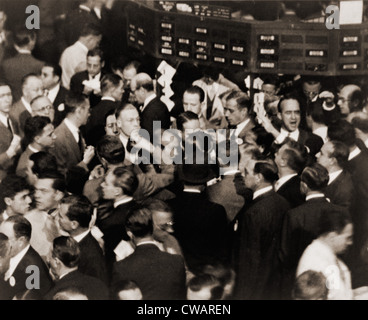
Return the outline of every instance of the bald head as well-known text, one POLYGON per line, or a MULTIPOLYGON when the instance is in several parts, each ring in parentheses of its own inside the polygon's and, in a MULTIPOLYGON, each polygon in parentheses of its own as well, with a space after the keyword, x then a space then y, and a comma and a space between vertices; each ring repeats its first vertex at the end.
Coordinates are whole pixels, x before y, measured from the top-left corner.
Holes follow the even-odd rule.
POLYGON ((339 95, 338 105, 340 106, 341 114, 346 117, 349 113, 360 110, 362 109, 363 101, 363 95, 361 90, 359 86, 352 84, 348 84, 343 87, 340 91, 338 97, 339 95))
POLYGON ((134 94, 136 99, 139 104, 143 104, 146 98, 154 92, 154 87, 152 78, 147 74, 145 73, 139 73, 133 77, 130 85, 132 93, 134 94))
POLYGON ((43 84, 41 78, 36 75, 30 74, 32 75, 25 76, 22 82, 22 93, 25 100, 29 103, 36 97, 42 95, 43 95, 44 91, 43 88, 43 84))

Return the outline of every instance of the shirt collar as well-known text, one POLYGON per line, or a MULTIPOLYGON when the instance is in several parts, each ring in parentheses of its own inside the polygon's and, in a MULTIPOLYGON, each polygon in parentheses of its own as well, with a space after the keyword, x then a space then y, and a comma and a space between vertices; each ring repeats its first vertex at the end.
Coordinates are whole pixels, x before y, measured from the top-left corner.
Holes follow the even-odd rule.
POLYGON ((366 139, 364 143, 367 148, 368 148, 368 138, 367 141, 366 139))
POLYGON ((143 112, 143 111, 150 102, 156 98, 156 94, 153 94, 151 95, 145 99, 143 107, 141 111, 143 112))
POLYGON ((58 93, 60 89, 60 83, 58 83, 58 84, 48 91, 48 95, 47 95, 51 102, 53 103, 55 100, 58 93))
POLYGON ((361 153, 361 150, 357 147, 352 151, 350 152, 348 160, 350 161, 351 160, 357 156, 361 153))
POLYGON ((17 53, 24 54, 31 54, 33 53, 29 50, 27 49, 23 49, 17 48, 15 49, 19 52, 17 53))
POLYGON ((88 53, 88 49, 82 42, 78 41, 77 40, 76 45, 82 48, 84 52, 85 51, 87 53, 88 53))
POLYGON ((313 134, 320 136, 323 140, 325 143, 327 140, 327 135, 328 127, 326 126, 322 126, 324 127, 320 127, 313 131, 313 134))
POLYGON ((329 174, 329 180, 328 185, 329 185, 343 172, 342 168, 341 170, 339 170, 329 174))
POLYGON ((272 190, 273 188, 272 186, 269 186, 265 187, 254 192, 253 196, 253 200, 254 200, 264 194, 272 190))
POLYGON ((32 114, 32 109, 30 103, 29 103, 25 100, 23 96, 22 95, 21 100, 27 111, 31 114, 32 114))
POLYGON ((200 190, 192 188, 186 187, 185 187, 183 191, 183 192, 192 193, 196 193, 200 194, 201 192, 200 190))
POLYGON ((315 198, 325 198, 325 195, 322 193, 315 193, 317 194, 308 195, 305 200, 307 201, 315 198))
POLYGON ((8 117, 1 113, 0 114, 0 120, 2 124, 6 127, 8 127, 8 121, 7 123, 8 117))
POLYGON ((236 129, 235 132, 235 134, 236 138, 247 125, 250 121, 249 117, 248 119, 247 119, 239 124, 238 124, 236 129))
POLYGON ((93 77, 88 74, 89 78, 89 80, 95 80, 93 79, 98 80, 102 79, 101 78, 101 72, 99 73, 94 76, 93 77))
POLYGON ((124 147, 126 148, 128 140, 128 138, 124 135, 121 133, 120 132, 119 138, 121 141, 124 147))
POLYGON ((222 174, 223 176, 234 175, 238 173, 240 173, 240 171, 235 169, 234 170, 230 170, 226 172, 225 172, 222 174))
POLYGON ((5 274, 4 280, 6 281, 12 276, 18 265, 25 255, 30 248, 30 244, 29 244, 21 251, 15 256, 14 257, 10 259, 9 268, 7 272, 5 274))
POLYGON ((281 133, 285 138, 289 136, 291 138, 296 141, 298 140, 299 136, 299 129, 294 130, 296 131, 290 132, 288 131, 283 128, 281 128, 281 133))
POLYGON ((79 8, 82 10, 89 12, 91 12, 91 9, 88 7, 82 4, 78 6, 80 7, 79 8))
POLYGON ((111 101, 115 102, 116 101, 113 97, 109 96, 103 96, 101 99, 101 101, 111 101))
POLYGON ((74 137, 78 144, 79 138, 79 128, 76 127, 69 119, 65 118, 64 121, 65 124, 69 130, 70 130, 74 137))
POLYGON ((29 144, 28 147, 33 153, 37 153, 40 151, 35 148, 30 145, 32 144, 29 144))
POLYGON ((290 174, 282 177, 277 180, 275 184, 275 191, 277 192, 283 184, 284 184, 288 181, 295 176, 297 176, 297 173, 293 173, 295 174, 290 174))
POLYGON ((89 234, 90 230, 89 229, 84 232, 78 235, 73 237, 74 239, 75 240, 79 243, 80 242, 89 234))
POLYGON ((133 200, 133 197, 126 197, 123 199, 119 200, 115 202, 114 203, 114 208, 118 207, 119 205, 127 203, 133 200))
POLYGON ((136 245, 137 247, 143 245, 149 244, 154 245, 159 248, 158 243, 156 241, 152 241, 146 240, 148 241, 143 241, 136 245))

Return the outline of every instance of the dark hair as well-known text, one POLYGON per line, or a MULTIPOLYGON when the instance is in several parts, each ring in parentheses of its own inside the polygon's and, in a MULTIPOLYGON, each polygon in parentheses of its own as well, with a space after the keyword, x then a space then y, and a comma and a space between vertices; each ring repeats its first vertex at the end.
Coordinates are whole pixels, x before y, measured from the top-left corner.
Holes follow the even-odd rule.
POLYGON ((284 141, 283 145, 286 145, 287 147, 284 151, 282 157, 286 160, 288 167, 298 173, 300 173, 304 168, 307 162, 307 151, 305 147, 300 143, 291 139, 288 139, 284 141))
POLYGON ((351 124, 356 128, 362 131, 362 132, 367 134, 368 132, 368 115, 364 113, 365 117, 359 116, 361 115, 354 116, 351 121, 351 124))
POLYGON ((317 101, 311 103, 309 107, 309 112, 311 117, 313 121, 317 123, 326 125, 325 113, 324 112, 321 104, 320 101, 317 100, 317 101))
POLYGON ((127 216, 126 221, 126 227, 127 231, 131 231, 134 236, 140 238, 147 236, 151 236, 153 233, 153 224, 152 215, 151 211, 147 208, 142 206, 136 206, 130 210, 127 216))
POLYGON ((24 216, 20 215, 13 215, 6 219, 5 222, 12 223, 13 225, 13 229, 16 240, 17 239, 21 238, 19 237, 24 237, 29 241, 30 241, 32 232, 32 226, 31 224, 24 216))
POLYGON ((138 180, 136 175, 132 169, 125 167, 118 167, 113 170, 113 175, 115 176, 114 185, 116 187, 118 187, 122 189, 124 194, 129 195, 127 196, 132 196, 136 190, 138 186, 138 180))
POLYGON ((252 110, 252 102, 250 98, 249 98, 247 94, 241 91, 232 91, 226 98, 226 102, 230 101, 231 100, 235 100, 237 104, 237 108, 240 110, 246 108, 248 111, 249 114, 252 110))
POLYGON ((0 233, 0 257, 4 257, 8 250, 10 245, 9 240, 9 239, 4 233, 0 233))
POLYGON ((333 232, 341 233, 346 226, 352 222, 350 215, 347 209, 340 207, 342 208, 338 208, 331 210, 332 209, 327 209, 321 214, 319 224, 319 228, 317 236, 323 235, 328 233, 333 232))
POLYGON ((349 149, 346 144, 343 143, 339 141, 332 140, 330 142, 332 145, 334 149, 332 153, 329 156, 330 158, 333 157, 335 158, 338 164, 341 168, 345 168, 348 162, 349 154, 350 154, 349 149))
POLYGON ((125 158, 125 150, 123 145, 119 138, 115 136, 104 136, 97 144, 96 149, 98 157, 103 158, 110 164, 116 164, 123 163, 125 158))
POLYGON ((187 111, 178 115, 176 123, 177 125, 178 130, 183 131, 184 129, 184 124, 190 121, 199 119, 197 114, 196 114, 191 111, 187 111))
POLYGON ((88 228, 93 215, 93 207, 89 200, 85 196, 79 195, 70 195, 65 197, 61 200, 61 204, 69 205, 68 210, 66 215, 70 221, 74 221, 78 222, 79 226, 82 228, 88 228))
POLYGON ((5 210, 7 206, 5 203, 5 198, 9 198, 13 199, 17 194, 26 190, 30 190, 31 192, 32 188, 31 185, 27 182, 26 178, 22 177, 13 174, 9 174, 11 175, 8 175, 1 181, 0 186, 0 210, 5 210))
POLYGON ((98 25, 90 23, 88 23, 83 26, 83 27, 80 34, 80 37, 93 36, 101 36, 102 34, 101 28, 98 25))
POLYGON ((119 300, 119 293, 122 291, 133 290, 137 289, 140 290, 140 289, 136 282, 135 282, 131 280, 122 280, 120 281, 119 281, 113 285, 111 290, 112 294, 112 298, 115 300, 119 300))
POLYGON ((0 87, 7 86, 11 89, 10 85, 4 81, 0 80, 0 87))
POLYGON ((34 153, 28 158, 34 163, 32 168, 32 172, 38 176, 46 172, 51 171, 53 172, 58 170, 57 161, 54 155, 44 151, 39 151, 41 152, 34 153))
POLYGON ((143 202, 143 205, 149 209, 152 213, 156 211, 159 211, 172 213, 173 211, 169 204, 164 201, 154 198, 149 198, 143 202))
POLYGON ((89 101, 87 96, 86 96, 82 94, 76 93, 72 91, 69 91, 65 99, 65 110, 67 114, 72 113, 73 113, 78 109, 76 108, 82 107, 89 101))
POLYGON ((47 125, 51 123, 51 121, 48 117, 42 116, 35 116, 27 119, 25 123, 24 130, 24 134, 27 144, 29 144, 33 142, 35 137, 40 135, 42 134, 44 129, 47 125))
POLYGON ((298 276, 295 281, 293 288, 292 295, 294 300, 327 300, 328 293, 328 289, 326 285, 327 280, 323 273, 312 270, 307 270, 298 276))
POLYGON ((214 81, 218 81, 220 73, 220 70, 211 66, 203 66, 201 67, 203 76, 212 78, 214 81))
POLYGON ((303 171, 301 175, 301 181, 303 181, 308 187, 310 189, 314 191, 320 191, 324 189, 328 184, 329 178, 329 174, 326 168, 321 165, 318 163, 314 163, 313 165, 306 167, 303 171))
POLYGON ((104 60, 103 51, 99 48, 98 47, 93 49, 92 49, 88 51, 87 56, 88 57, 93 57, 98 56, 100 57, 100 61, 103 62, 104 60))
POLYGON ((44 179, 48 179, 53 180, 52 186, 51 187, 55 190, 61 191, 61 192, 65 193, 66 191, 66 185, 65 178, 60 172, 56 171, 47 171, 39 174, 38 177, 39 180, 44 179))
POLYGON ((273 161, 271 160, 268 160, 264 161, 257 161, 254 167, 254 173, 256 174, 260 174, 263 176, 264 180, 270 183, 272 183, 278 179, 278 176, 277 167, 273 161))
POLYGON ((280 100, 278 104, 278 112, 281 113, 282 113, 282 103, 287 100, 293 100, 297 101, 299 107, 300 109, 300 104, 298 99, 294 94, 290 93, 286 94, 280 99, 280 100))
POLYGON ((53 240, 53 249, 52 254, 62 262, 66 267, 71 268, 78 266, 80 259, 80 250, 79 245, 77 241, 71 237, 64 236, 60 236, 53 240))
POLYGON ((15 32, 14 40, 14 44, 21 48, 22 48, 30 44, 30 42, 35 40, 36 38, 36 34, 33 30, 29 30, 23 27, 19 27, 15 32))
POLYGON ((330 140, 336 140, 345 143, 348 147, 352 147, 355 144, 356 140, 356 136, 354 126, 345 120, 341 120, 336 123, 332 124, 328 127, 328 136, 330 140))
POLYGON ((132 105, 133 104, 127 103, 123 103, 125 104, 122 104, 117 108, 115 113, 116 119, 118 119, 120 115, 124 110, 129 109, 133 109, 138 111, 137 108, 132 105))
POLYGON ((209 300, 219 300, 221 299, 223 294, 223 290, 224 290, 219 279, 213 275, 209 274, 201 274, 192 278, 188 283, 188 289, 189 289, 194 292, 197 292, 205 288, 210 287, 211 296, 209 300))
POLYGON ((73 298, 75 296, 81 295, 85 296, 89 301, 88 297, 83 289, 79 287, 73 286, 69 286, 71 287, 66 287, 61 289, 54 294, 52 298, 52 300, 73 300, 70 298, 73 298))
POLYGON ((115 111, 116 113, 115 109, 111 109, 105 114, 104 119, 104 123, 106 126, 107 119, 109 116, 114 115, 115 117, 115 111))
POLYGON ((206 274, 210 274, 214 276, 218 279, 220 280, 222 286, 224 287, 235 279, 235 271, 229 266, 227 266, 219 262, 211 264, 210 264, 203 266, 202 271, 202 272, 206 274))
POLYGON ((53 64, 53 63, 46 62, 43 67, 49 67, 53 69, 53 75, 59 77, 59 79, 61 79, 62 71, 61 67, 57 64, 53 64))
POLYGON ((115 74, 107 74, 103 76, 101 80, 101 90, 102 94, 103 94, 113 88, 117 88, 122 80, 120 76, 115 74))
POLYGON ((197 94, 201 103, 204 101, 205 97, 205 93, 203 89, 198 86, 194 85, 196 86, 192 86, 185 90, 184 93, 193 94, 197 94))
POLYGON ((356 105, 352 105, 349 109, 350 109, 350 114, 351 112, 362 111, 364 104, 363 105, 364 99, 364 95, 362 91, 363 90, 357 89, 351 93, 350 98, 352 104, 356 102, 356 105))

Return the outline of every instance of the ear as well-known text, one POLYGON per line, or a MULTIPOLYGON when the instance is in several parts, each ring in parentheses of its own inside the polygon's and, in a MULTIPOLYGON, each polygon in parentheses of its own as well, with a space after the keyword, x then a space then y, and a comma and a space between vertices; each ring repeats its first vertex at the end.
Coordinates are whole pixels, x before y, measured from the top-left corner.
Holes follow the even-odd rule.
POLYGON ((73 230, 75 230, 79 228, 79 223, 78 222, 74 220, 75 221, 71 221, 71 226, 73 230))
POLYGON ((56 200, 58 203, 64 196, 64 195, 61 191, 57 190, 56 193, 55 201, 56 200))
POLYGON ((11 198, 7 197, 6 198, 5 196, 4 201, 7 206, 11 206, 13 201, 11 198))
POLYGON ((282 116, 280 112, 277 112, 277 115, 278 119, 282 120, 282 116))
POLYGON ((101 65, 102 69, 105 65, 105 61, 102 61, 101 65))
POLYGON ((127 233, 128 237, 132 240, 134 239, 134 236, 131 231, 128 230, 127 233))

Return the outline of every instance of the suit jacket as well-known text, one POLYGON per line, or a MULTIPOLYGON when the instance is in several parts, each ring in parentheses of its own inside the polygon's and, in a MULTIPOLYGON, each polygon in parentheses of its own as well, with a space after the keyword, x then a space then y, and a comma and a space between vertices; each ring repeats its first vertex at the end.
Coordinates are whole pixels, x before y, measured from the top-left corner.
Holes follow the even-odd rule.
POLYGON ((17 100, 22 96, 21 84, 23 76, 24 76, 30 73, 40 74, 42 68, 45 63, 35 58, 30 54, 23 54, 19 53, 15 55, 15 56, 4 61, 2 67, 6 81, 11 87, 14 99, 17 100))
MULTIPOLYGON (((73 75, 70 81, 70 90, 74 92, 82 94, 84 90, 83 80, 84 81, 89 79, 88 71, 82 71, 73 75)), ((101 100, 101 96, 97 95, 95 95, 92 91, 89 96, 89 100, 90 102, 91 108, 95 107, 101 100)), ((103 75, 102 73, 100 79, 102 79, 103 75)))
MULTIPOLYGON (((0 122, 0 176, 0 180, 1 180, 6 176, 7 172, 12 170, 14 166, 15 162, 15 158, 11 159, 7 156, 6 152, 8 149, 11 143, 13 136, 9 129, 0 122)), ((14 123, 16 123, 11 119, 12 125, 14 123)))
POLYGON ((92 110, 86 130, 87 132, 87 140, 88 144, 96 146, 97 142, 105 135, 105 116, 109 111, 114 110, 119 106, 119 102, 108 100, 101 100, 92 110))
MULTIPOLYGON (((82 166, 88 172, 88 169, 82 161, 83 159, 83 155, 73 135, 63 121, 55 130, 56 139, 54 145, 54 147, 50 149, 50 153, 52 153, 56 158, 59 170, 65 174, 67 170, 77 165, 82 166)), ((83 149, 84 151, 85 144, 83 140, 83 149)))
POLYGON ((161 129, 169 129, 171 124, 170 119, 170 114, 168 109, 166 105, 157 97, 151 101, 144 109, 140 116, 142 129, 147 130, 150 135, 151 143, 153 140, 153 121, 161 121, 161 129))
POLYGON ((301 193, 300 188, 300 183, 301 181, 300 176, 296 175, 289 180, 280 187, 277 191, 277 193, 285 198, 289 203, 292 209, 304 203, 305 201, 305 196, 301 193))
POLYGON ((176 199, 169 201, 173 209, 174 215, 175 227, 174 234, 182 248, 186 262, 190 270, 194 270, 206 264, 226 260, 227 254, 226 250, 228 245, 227 234, 227 221, 226 212, 223 206, 209 201, 204 193, 199 194, 195 193, 181 192, 176 199))
POLYGON ((27 177, 27 170, 29 158, 34 152, 28 147, 26 149, 21 155, 19 159, 18 164, 16 168, 16 174, 19 176, 23 177, 27 177))
POLYGON ((235 175, 225 175, 218 183, 212 185, 207 188, 208 199, 212 202, 222 205, 226 209, 227 217, 228 221, 233 221, 237 214, 241 210, 245 203, 244 197, 238 194, 234 182, 235 175))
POLYGON ((278 248, 281 235, 281 228, 283 219, 289 207, 288 202, 272 190, 253 200, 251 204, 243 209, 238 215, 238 228, 236 232, 236 236, 237 242, 234 247, 236 251, 235 258, 235 269, 237 276, 237 284, 235 290, 235 297, 238 299, 273 299, 278 298, 278 293, 280 280, 279 277, 278 248))
POLYGON ((280 257, 283 269, 284 283, 283 285, 285 294, 290 294, 298 262, 305 249, 318 235, 321 216, 332 211, 338 211, 342 214, 347 214, 348 211, 341 207, 331 203, 324 197, 319 198, 313 198, 307 201, 303 204, 287 212, 283 223, 281 244, 280 251, 280 257))
POLYGON ((16 127, 17 127, 18 133, 22 139, 24 136, 24 131, 25 123, 28 118, 32 117, 32 114, 27 110, 22 101, 23 100, 18 100, 12 107, 10 113, 11 118, 14 119, 16 127))
POLYGON ((84 274, 77 270, 69 273, 63 277, 59 280, 55 281, 53 287, 47 293, 44 297, 44 300, 52 300, 54 295, 59 291, 73 287, 80 289, 88 298, 88 300, 108 300, 109 296, 109 293, 105 283, 98 279, 84 274))
POLYGON ((137 246, 134 252, 125 259, 115 263, 114 267, 112 284, 116 283, 120 280, 131 280, 136 282, 142 293, 144 300, 180 300, 185 299, 186 292, 185 279, 185 269, 182 257, 178 255, 174 255, 161 251, 155 244, 143 244, 137 246))
POLYGON ((78 270, 82 273, 99 279, 105 283, 107 283, 107 272, 105 259, 102 250, 97 241, 89 232, 79 243, 80 251, 81 252, 78 270))
MULTIPOLYGON (((28 288, 26 286, 26 282, 28 277, 35 277, 38 274, 35 272, 27 273, 27 267, 32 266, 38 267, 40 279, 39 280, 40 289, 33 289, 41 296, 45 295, 48 290, 52 287, 52 281, 48 269, 39 254, 31 247, 30 247, 23 258, 19 263, 14 272, 11 278, 5 282, 1 277, 0 284, 0 297, 5 300, 10 300, 17 294, 25 292, 28 288), (15 284, 13 287, 10 283, 15 279, 15 284)), ((27 281, 34 283, 36 282, 32 281, 31 282, 31 278, 27 281)))
POLYGON ((352 204, 354 193, 354 187, 351 175, 348 171, 344 170, 331 184, 330 184, 324 189, 324 193, 326 197, 330 199, 332 203, 349 209, 352 204))
POLYGON ((68 92, 69 91, 60 85, 60 88, 56 97, 53 103, 54 109, 55 110, 54 123, 55 129, 61 123, 66 116, 65 108, 66 107, 62 108, 60 106, 61 105, 65 103, 65 99, 68 92), (59 110, 59 107, 60 107, 60 109, 65 109, 63 110, 59 110))
MULTIPOLYGON (((5 31, 4 29, 5 34, 5 38, 3 42, 1 43, 0 44, 0 67, 4 59, 6 59, 9 58, 11 54, 14 49, 13 44, 13 40, 12 33, 9 31, 5 31)), ((6 79, 1 79, 4 80, 6 79)))

